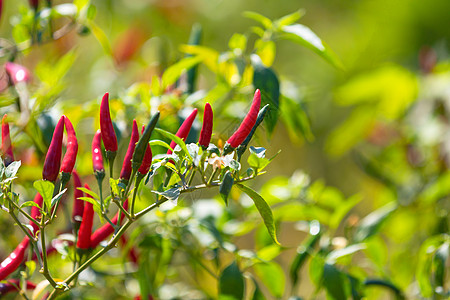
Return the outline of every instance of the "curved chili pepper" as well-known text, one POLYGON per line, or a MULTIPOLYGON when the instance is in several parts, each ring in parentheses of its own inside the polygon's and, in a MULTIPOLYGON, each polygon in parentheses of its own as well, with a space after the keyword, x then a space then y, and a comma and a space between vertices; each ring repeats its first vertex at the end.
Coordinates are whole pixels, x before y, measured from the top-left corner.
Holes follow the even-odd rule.
POLYGON ((206 102, 204 112, 203 123, 202 128, 200 133, 199 144, 203 149, 204 150, 208 148, 211 138, 213 126, 213 112, 210 104, 206 102))
MULTIPOLYGON (((145 175, 148 173, 151 166, 152 160, 152 154, 151 147, 152 146, 148 145, 145 151, 145 152, 141 165, 138 170, 138 173, 142 174, 140 175, 145 175)), ((145 127, 143 125, 142 132, 144 132, 145 127)))
MULTIPOLYGON (((180 127, 176 134, 176 136, 180 138, 184 141, 187 137, 189 134, 191 128, 195 119, 198 110, 194 109, 191 114, 187 117, 180 127)), ((172 141, 170 145, 171 149, 168 149, 167 154, 171 154, 172 152, 171 148, 172 149, 174 149, 177 144, 175 141, 172 141)))
POLYGON ((15 161, 14 160, 14 157, 11 140, 10 136, 10 132, 9 125, 7 121, 7 114, 5 114, 2 119, 2 143, 1 148, 4 158, 4 162, 7 167, 11 162, 15 161))
MULTIPOLYGON (((102 226, 96 230, 94 232, 91 237, 91 248, 95 248, 96 247, 104 240, 114 232, 114 228, 108 223, 107 223, 102 226)), ((124 218, 124 214, 119 210, 111 221, 113 224, 117 225, 119 214, 120 212, 121 214, 121 222, 122 222, 124 218)), ((127 210, 128 208, 128 200, 125 200, 124 205, 123 203, 123 208, 127 210)))
MULTIPOLYGON (((91 239, 93 220, 94 212, 93 208, 93 204, 87 201, 84 207, 83 216, 80 227, 78 233, 78 235, 77 248, 82 249, 89 249, 91 245, 91 239)), ((85 183, 85 188, 90 190, 89 186, 85 183)), ((93 197, 88 194, 86 195, 91 198, 93 197)))
POLYGON ((104 173, 103 159, 101 149, 101 139, 102 134, 100 130, 97 130, 97 131, 94 136, 92 144, 92 151, 93 167, 94 173, 102 172, 104 173))
POLYGON ((27 68, 21 65, 15 63, 9 62, 8 61, 5 65, 5 69, 9 77, 13 84, 16 84, 20 82, 26 82, 30 80, 30 73, 27 68))
POLYGON ((160 114, 159 110, 151 119, 145 128, 144 132, 143 132, 141 137, 136 145, 135 152, 134 150, 132 161, 132 170, 136 171, 140 166, 141 165, 144 158, 149 141, 152 133, 156 125, 160 115, 160 114))
POLYGON ((82 184, 79 176, 77 172, 74 170, 72 174, 73 174, 74 196, 73 208, 72 213, 72 221, 75 225, 75 226, 79 228, 82 218, 84 210, 84 205, 85 205, 83 200, 82 200, 78 198, 83 197, 83 192, 77 188, 82 188, 82 184))
POLYGON ((261 101, 261 96, 260 91, 258 88, 255 92, 253 101, 250 110, 244 119, 239 127, 229 139, 228 138, 227 144, 233 149, 239 146, 245 139, 248 135, 252 129, 256 121, 260 107, 261 101))
POLYGON ((132 171, 132 162, 131 162, 136 146, 136 144, 139 140, 139 133, 137 124, 136 120, 133 120, 132 130, 131 135, 130 141, 123 163, 120 175, 120 179, 128 181, 130 178, 132 171))
POLYGON ((54 182, 57 178, 59 173, 61 161, 62 147, 62 143, 64 127, 64 120, 65 116, 62 116, 58 122, 55 128, 52 139, 46 157, 44 164, 42 175, 44 180, 48 180, 54 182))
POLYGON ((252 129, 244 141, 238 146, 236 150, 238 158, 238 161, 247 148, 247 147, 255 132, 257 128, 262 122, 269 109, 269 104, 266 104, 259 112, 257 118, 257 119, 252 129))
POLYGON ((25 252, 28 246, 29 242, 29 238, 25 237, 22 241, 16 248, 0 265, 0 280, 4 279, 17 269, 23 261, 25 256, 25 252))
POLYGON ((71 174, 75 164, 78 150, 78 144, 75 131, 73 126, 69 119, 66 116, 64 119, 64 123, 67 133, 67 149, 62 161, 61 167, 61 171, 64 173, 71 174))
MULTIPOLYGON (((40 221, 41 213, 40 209, 38 207, 34 206, 31 209, 31 217, 37 221, 39 222, 40 221)), ((43 199, 43 197, 39 194, 41 193, 36 193, 34 200, 35 203, 40 207, 42 207, 43 199)), ((34 223, 35 222, 30 221, 30 225, 32 226, 33 230, 33 235, 37 236, 36 235, 37 231, 39 230, 39 226, 34 223)))
MULTIPOLYGON (((0 283, 0 296, 3 296, 9 293, 14 292, 19 292, 20 290, 20 280, 16 279, 11 279, 6 282, 8 283, 0 283)), ((31 290, 35 289, 36 288, 36 284, 32 283, 34 282, 26 281, 26 289, 31 290)))
POLYGON ((100 126, 102 139, 106 150, 112 152, 116 152, 118 148, 117 139, 113 126, 110 115, 109 102, 109 94, 107 93, 103 96, 100 108, 100 126))

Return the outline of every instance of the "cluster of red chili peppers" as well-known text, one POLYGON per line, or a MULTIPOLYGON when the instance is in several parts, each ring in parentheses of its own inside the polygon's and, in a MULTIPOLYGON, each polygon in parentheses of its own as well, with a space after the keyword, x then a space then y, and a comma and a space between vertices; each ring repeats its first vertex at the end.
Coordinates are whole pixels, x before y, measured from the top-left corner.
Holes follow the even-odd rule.
MULTIPOLYGON (((124 219, 124 213, 119 210, 113 219, 96 230, 92 234, 94 211, 92 202, 81 199, 85 193, 79 189, 83 184, 74 168, 78 151, 78 144, 74 128, 69 119, 63 115, 56 125, 53 135, 45 160, 42 173, 42 178, 55 183, 61 172, 60 183, 61 188, 67 184, 72 174, 74 190, 74 198, 72 214, 72 220, 74 231, 76 235, 76 248, 83 250, 92 250, 115 231, 115 226, 124 219), (61 163, 64 129, 65 127, 67 135, 66 151, 61 163)), ((159 118, 159 111, 151 119, 147 125, 142 127, 141 137, 139 137, 138 123, 133 119, 131 136, 120 174, 120 181, 126 186, 132 178, 136 175, 136 187, 148 173, 152 164, 152 153, 149 140, 159 118)), ((92 150, 93 170, 101 189, 101 182, 105 176, 101 145, 102 141, 106 152, 106 157, 110 164, 110 175, 113 179, 112 167, 118 148, 117 140, 110 114, 109 105, 109 96, 107 92, 102 99, 100 109, 100 129, 95 133, 92 144, 92 150)), ((261 98, 260 91, 256 90, 252 104, 249 111, 239 127, 227 141, 223 153, 226 154, 236 149, 241 145, 246 147, 256 128, 262 120, 267 110, 267 106, 260 111, 261 98)), ((3 280, 18 268, 24 260, 26 250, 30 241, 27 236, 9 256, 0 265, 0 280, 3 280)), ((210 104, 206 103, 204 110, 203 122, 198 143, 204 151, 209 147, 213 128, 213 112, 210 104)), ((14 161, 7 116, 5 115, 2 120, 2 143, 1 148, 4 162, 6 166, 14 161)), ((189 134, 197 113, 195 108, 182 124, 175 135, 184 141, 189 134)), ((38 221, 42 216, 40 208, 43 208, 43 197, 37 192, 34 201, 38 205, 31 208, 31 217, 38 221)), ((16 286, 15 281, 11 281, 6 285, 0 285, 0 295, 6 291, 14 291, 16 286)), ((31 233, 35 238, 39 233, 39 226, 33 222, 29 222, 33 229, 31 233)), ((177 143, 173 140, 167 153, 171 154, 177 143)), ((121 203, 124 211, 128 211, 128 199, 121 203)), ((47 253, 55 253, 55 248, 49 247, 47 253)), ((28 283, 27 288, 33 288, 34 284, 28 283)), ((85 183, 84 188, 90 190, 89 186, 85 183)), ((131 254, 136 261, 136 253, 131 254)), ((132 202, 131 215, 134 210, 132 202)), ((86 197, 91 197, 87 192, 86 197)))

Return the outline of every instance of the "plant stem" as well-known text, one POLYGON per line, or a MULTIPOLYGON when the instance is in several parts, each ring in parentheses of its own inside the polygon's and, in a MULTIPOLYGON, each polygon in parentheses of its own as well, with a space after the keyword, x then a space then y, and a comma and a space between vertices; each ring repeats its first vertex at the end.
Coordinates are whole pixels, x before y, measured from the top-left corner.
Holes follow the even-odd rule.
POLYGON ((16 203, 6 194, 8 193, 4 193, 5 197, 9 202, 10 203, 22 214, 26 217, 32 222, 36 225, 39 226, 40 226, 39 222, 36 221, 31 215, 26 212, 16 203))

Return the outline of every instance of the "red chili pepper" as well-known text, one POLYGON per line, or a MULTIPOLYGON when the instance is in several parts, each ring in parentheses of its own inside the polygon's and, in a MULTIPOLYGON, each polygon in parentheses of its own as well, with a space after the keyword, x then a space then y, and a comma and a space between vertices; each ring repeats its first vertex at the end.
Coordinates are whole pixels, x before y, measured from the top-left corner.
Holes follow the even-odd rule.
MULTIPOLYGON (((93 220, 94 212, 93 208, 93 204, 87 201, 84 207, 83 216, 80 227, 78 233, 78 235, 77 248, 82 249, 89 249, 91 245, 91 239, 93 220)), ((89 186, 85 183, 85 188, 90 190, 89 186)), ((87 196, 93 198, 88 193, 87 196)))
POLYGON ((113 126, 110 115, 109 104, 109 94, 107 93, 103 96, 100 108, 100 128, 101 130, 103 143, 105 147, 106 151, 115 152, 117 151, 118 147, 116 135, 113 126))
POLYGON ((200 133, 199 144, 204 150, 208 148, 211 138, 213 126, 213 112, 210 104, 206 102, 204 112, 203 123, 202 128, 200 133))
POLYGON ((17 269, 23 261, 25 256, 25 252, 28 246, 29 242, 29 238, 25 237, 22 241, 16 248, 0 265, 0 280, 4 279, 17 269))
POLYGON ((39 4, 39 0, 29 0, 30 6, 35 10, 37 10, 39 4))
POLYGON ((260 107, 261 101, 261 96, 260 91, 258 88, 255 92, 253 102, 249 111, 239 127, 234 133, 228 140, 227 143, 233 148, 237 147, 244 141, 247 136, 251 131, 256 121, 260 107))
MULTIPOLYGON (((137 266, 138 266, 139 255, 138 254, 135 247, 132 246, 134 245, 129 245, 127 251, 128 249, 128 253, 127 254, 130 260, 137 266)), ((122 247, 127 248, 128 240, 124 233, 120 238, 121 244, 122 242, 122 247)))
MULTIPOLYGON (((104 240, 114 232, 114 228, 108 223, 106 223, 95 231, 94 232, 91 237, 91 248, 95 248, 97 246, 104 240)), ((120 211, 119 210, 111 221, 112 223, 117 225, 119 213, 121 213, 121 223, 123 220, 125 215, 120 211)), ((128 200, 125 200, 124 205, 123 203, 123 208, 128 209, 128 200)))
POLYGON ((122 169, 120 175, 120 179, 122 179, 128 181, 130 178, 132 171, 132 159, 136 144, 139 140, 139 133, 137 124, 136 120, 133 120, 132 130, 131 135, 130 142, 123 162, 122 169))
POLYGON ((5 69, 9 76, 9 77, 13 84, 16 84, 20 82, 26 82, 30 80, 30 72, 24 66, 10 62, 5 63, 5 69))
POLYGON ((7 114, 5 114, 2 119, 2 143, 1 147, 4 158, 4 162, 7 167, 12 161, 13 163, 14 159, 14 158, 12 146, 10 135, 9 125, 7 121, 7 114))
POLYGON ((92 144, 92 151, 93 167, 94 173, 100 172, 104 172, 103 160, 102 156, 101 147, 101 137, 102 135, 100 130, 97 130, 96 134, 94 136, 92 144))
MULTIPOLYGON (((6 282, 8 283, 0 283, 0 296, 3 296, 9 293, 14 292, 19 292, 20 290, 20 280, 16 279, 11 279, 6 282)), ((37 285, 29 281, 26 281, 26 289, 31 290, 35 289, 37 285)))
POLYGON ((62 116, 58 122, 55 128, 52 139, 46 157, 44 164, 42 175, 44 180, 48 180, 54 182, 57 178, 59 173, 61 161, 62 147, 62 143, 64 127, 64 120, 65 116, 62 116))
MULTIPOLYGON (((180 138, 184 141, 187 137, 195 119, 198 110, 194 109, 192 113, 187 117, 180 127, 176 134, 176 136, 180 138)), ((172 141, 170 145, 171 148, 174 149, 176 145, 177 145, 175 141, 172 141)), ((172 150, 169 149, 167 153, 167 154, 171 154, 172 150)))
POLYGON ((81 222, 84 210, 84 201, 78 198, 83 197, 83 192, 77 188, 82 188, 82 184, 79 176, 77 172, 74 170, 72 174, 73 174, 74 196, 73 208, 72 215, 72 222, 78 226, 78 228, 81 222))
POLYGON ((76 160, 76 158, 78 150, 78 144, 75 131, 73 126, 69 119, 66 116, 64 119, 64 123, 67 133, 67 149, 62 161, 61 167, 61 171, 68 174, 72 173, 76 160))
MULTIPOLYGON (((146 149, 142 163, 138 170, 138 171, 141 175, 145 175, 148 173, 151 166, 152 160, 152 153, 150 145, 148 144, 146 149)), ((143 133, 145 129, 145 126, 142 127, 142 132, 140 133, 143 133)))
MULTIPOLYGON (((34 219, 39 222, 40 221, 41 213, 39 208, 35 206, 34 205, 31 209, 31 217, 34 219)), ((34 200, 35 203, 40 207, 42 207, 43 199, 40 193, 36 193, 34 200)), ((34 222, 30 221, 30 224, 33 228, 33 235, 37 236, 36 235, 37 231, 39 230, 39 226, 37 226, 34 222)))

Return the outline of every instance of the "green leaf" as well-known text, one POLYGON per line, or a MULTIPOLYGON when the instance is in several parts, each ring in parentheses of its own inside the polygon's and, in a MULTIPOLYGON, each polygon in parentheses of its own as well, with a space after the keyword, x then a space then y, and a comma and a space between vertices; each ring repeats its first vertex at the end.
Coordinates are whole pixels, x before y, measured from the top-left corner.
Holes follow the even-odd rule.
POLYGON ((343 219, 352 208, 362 200, 362 196, 360 195, 354 195, 345 201, 339 204, 332 215, 329 223, 331 228, 336 229, 339 225, 343 219))
POLYGON ((192 157, 191 157, 184 141, 180 138, 176 136, 176 135, 164 130, 159 128, 155 128, 155 132, 156 131, 166 137, 176 142, 181 148, 184 153, 188 158, 191 163, 192 161, 192 157))
POLYGON ((4 178, 3 177, 5 170, 5 166, 3 161, 4 160, 0 158, 0 180, 4 178))
POLYGON ((326 258, 326 263, 329 264, 335 264, 338 259, 351 255, 361 250, 366 249, 366 246, 363 244, 354 244, 347 247, 340 249, 334 250, 329 253, 326 258))
POLYGON ((370 237, 376 234, 379 230, 384 221, 396 210, 398 204, 392 202, 378 209, 371 213, 361 220, 360 224, 356 230, 354 237, 355 242, 361 242, 370 237))
POLYGON ((259 212, 262 218, 270 236, 276 244, 280 244, 279 243, 276 236, 276 230, 272 212, 271 209, 264 199, 256 192, 250 188, 246 186, 241 184, 236 185, 244 192, 254 201, 255 205, 259 212))
POLYGON ((66 188, 60 192, 51 199, 51 207, 52 207, 59 201, 62 196, 67 190, 67 188, 66 188))
POLYGON ((89 27, 95 37, 102 47, 104 52, 108 55, 111 56, 113 55, 112 49, 110 44, 108 38, 103 30, 92 21, 89 22, 89 27))
POLYGON ((25 262, 26 267, 28 270, 27 274, 30 276, 33 274, 36 268, 36 262, 32 260, 30 260, 25 262))
POLYGON ((273 133, 278 119, 280 102, 279 100, 280 96, 280 87, 278 78, 274 71, 270 68, 265 67, 262 62, 258 55, 252 55, 251 58, 252 65, 254 69, 253 78, 253 84, 256 89, 260 89, 261 93, 261 107, 269 103, 269 111, 264 119, 267 129, 269 136, 273 133))
POLYGON ((226 299, 232 299, 239 300, 243 299, 244 295, 244 278, 237 264, 233 261, 230 265, 225 268, 222 272, 219 279, 219 299, 223 300, 226 299))
POLYGON ((96 193, 89 189, 82 187, 80 187, 77 189, 89 195, 99 202, 100 200, 100 198, 96 193))
POLYGON ((10 178, 15 177, 21 165, 21 161, 13 161, 7 166, 4 172, 4 176, 7 178, 10 178))
POLYGON ((36 207, 41 208, 38 204, 33 201, 28 201, 20 205, 20 208, 33 206, 36 207))
POLYGON ((281 298, 283 296, 286 283, 284 272, 280 265, 274 262, 269 262, 267 263, 262 263, 254 265, 253 267, 256 273, 261 280, 270 292, 273 295, 277 298, 281 298))
POLYGON ((90 197, 81 197, 77 199, 79 199, 90 203, 93 205, 93 208, 96 213, 99 217, 102 223, 104 222, 104 220, 103 216, 99 202, 94 199, 90 197))
POLYGON ((309 275, 310 279, 318 289, 322 284, 324 267, 325 263, 323 259, 320 255, 315 255, 311 260, 309 267, 309 275))
POLYGON ((272 21, 268 18, 258 13, 250 11, 245 11, 243 14, 243 16, 256 21, 260 23, 267 29, 271 28, 272 26, 272 21))
POLYGON ((261 38, 262 39, 258 39, 255 43, 255 53, 260 57, 262 64, 266 67, 271 67, 275 59, 276 53, 276 46, 274 41, 261 38))
POLYGON ((343 64, 335 53, 307 26, 300 24, 296 24, 292 25, 286 25, 281 28, 281 38, 287 39, 302 45, 312 50, 318 54, 327 61, 337 68, 343 70, 344 68, 343 64))
POLYGON ((234 183, 234 179, 230 171, 227 171, 224 176, 222 183, 220 185, 219 191, 221 196, 227 206, 228 203, 228 197, 232 187, 234 183))
POLYGON ((54 184, 52 182, 44 180, 38 180, 33 183, 33 187, 39 192, 42 197, 47 209, 48 210, 51 206, 51 202, 53 195, 54 188, 54 184))
MULTIPOLYGON (((192 27, 190 36, 188 44, 191 45, 199 45, 202 37, 202 27, 199 23, 195 23, 192 27)), ((186 78, 187 86, 187 92, 188 94, 192 94, 195 90, 195 86, 197 75, 197 66, 190 68, 187 72, 187 80, 186 78)), ((186 55, 189 56, 191 55, 186 55)))
POLYGON ((333 265, 326 263, 323 270, 323 284, 326 289, 329 299, 334 299, 339 300, 344 299, 348 299, 350 287, 349 285, 349 281, 345 274, 339 270, 333 265))
POLYGON ((149 142, 150 146, 161 146, 167 149, 170 149, 172 152, 173 150, 170 146, 170 145, 163 141, 159 140, 152 140, 149 142))
POLYGON ((182 59, 165 70, 162 77, 162 85, 163 89, 167 88, 170 85, 174 84, 178 79, 184 71, 190 69, 202 61, 201 57, 196 56, 194 57, 187 57, 182 59))
POLYGON ((303 106, 299 103, 294 100, 282 95, 280 103, 280 116, 282 121, 285 125, 287 127, 289 136, 292 141, 299 143, 302 141, 301 136, 303 136, 306 140, 310 142, 314 140, 314 136, 312 133, 309 118, 303 106))
POLYGON ((228 45, 230 49, 238 49, 242 51, 245 51, 247 43, 247 38, 245 35, 237 33, 234 33, 230 39, 228 43, 228 45))
POLYGON ((252 278, 253 279, 254 287, 255 287, 253 295, 251 299, 254 300, 266 300, 265 296, 264 295, 259 287, 258 283, 252 278))
POLYGON ((320 231, 317 234, 309 236, 307 240, 302 245, 298 247, 296 256, 293 261, 291 265, 289 274, 294 287, 297 283, 299 278, 298 272, 306 262, 311 255, 312 250, 313 251, 315 246, 320 239, 321 234, 320 231))
POLYGON ((284 26, 293 24, 294 23, 299 20, 299 19, 305 15, 305 11, 304 9, 300 9, 296 11, 295 12, 282 17, 281 18, 274 21, 274 24, 276 28, 280 28, 284 26))
POLYGON ((121 194, 119 192, 119 189, 118 184, 119 180, 116 180, 112 178, 110 178, 109 181, 111 189, 113 193, 113 194, 117 195, 121 194))
POLYGON ((445 283, 446 267, 446 261, 448 260, 449 254, 450 244, 450 240, 439 247, 439 249, 437 250, 433 259, 434 278, 434 282, 436 287, 441 287, 443 288, 445 283))

